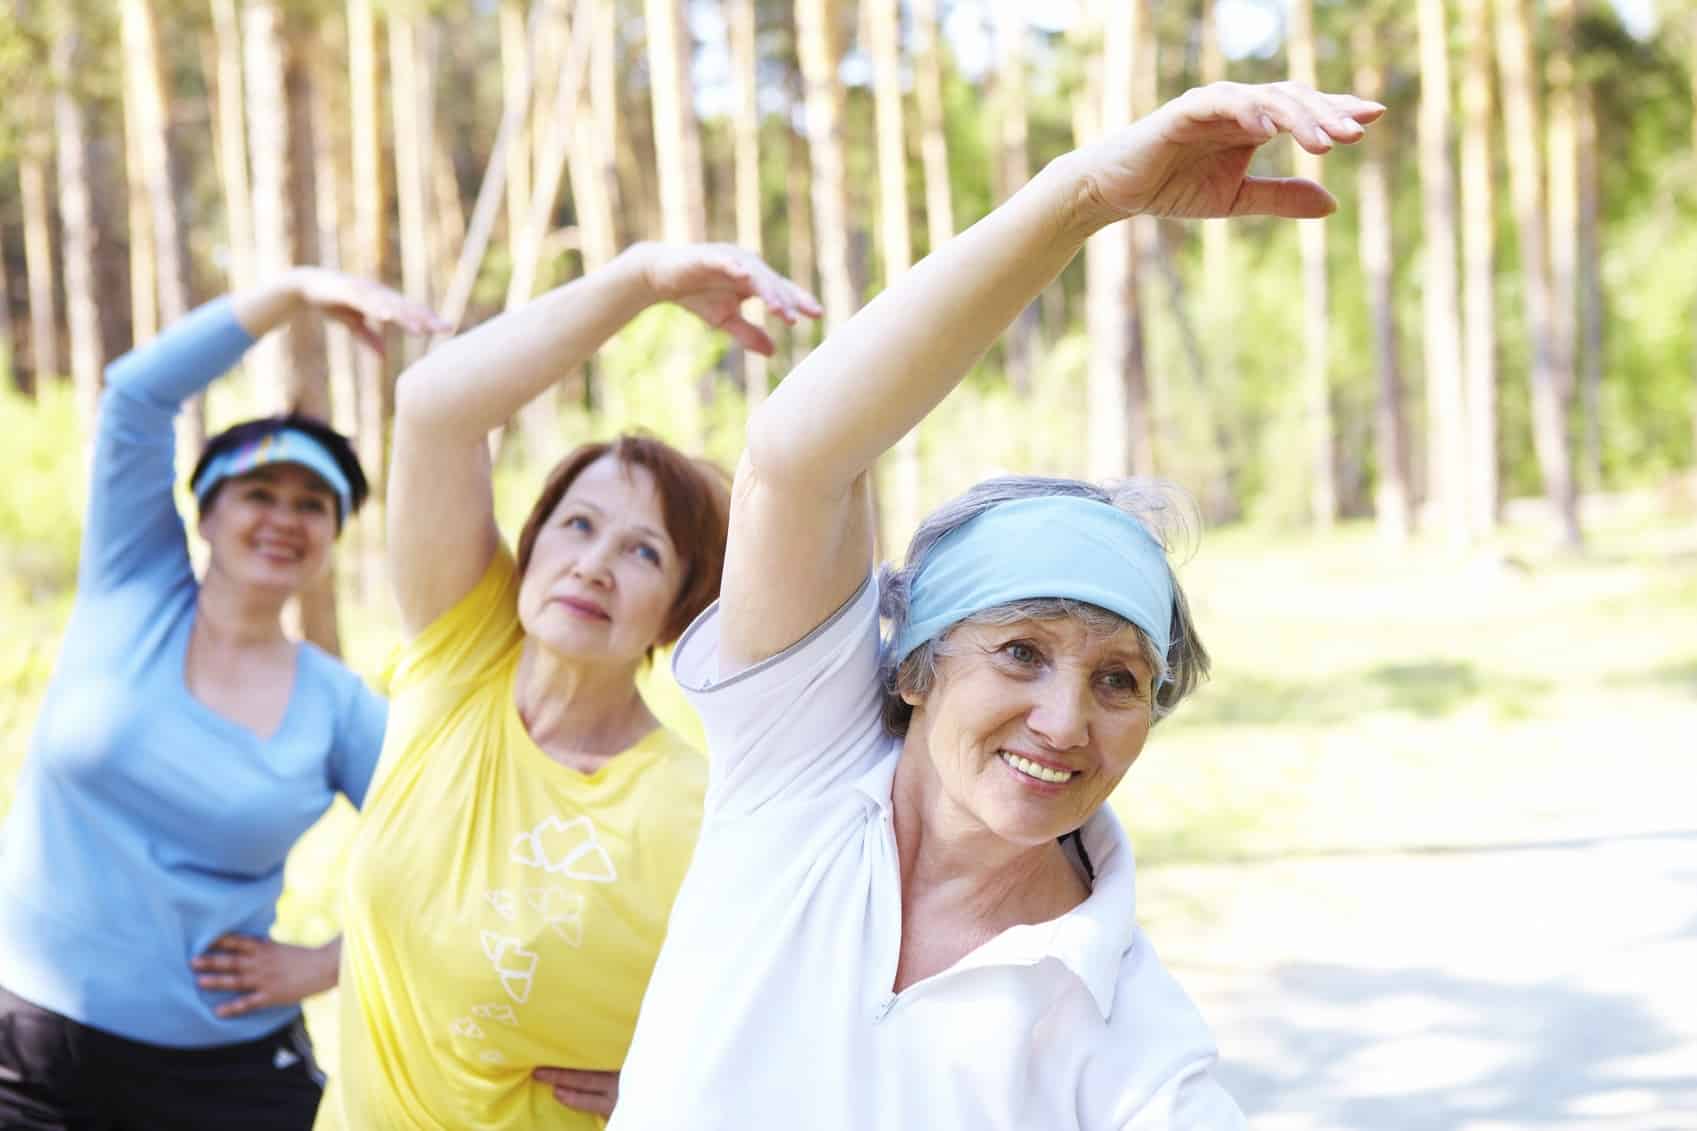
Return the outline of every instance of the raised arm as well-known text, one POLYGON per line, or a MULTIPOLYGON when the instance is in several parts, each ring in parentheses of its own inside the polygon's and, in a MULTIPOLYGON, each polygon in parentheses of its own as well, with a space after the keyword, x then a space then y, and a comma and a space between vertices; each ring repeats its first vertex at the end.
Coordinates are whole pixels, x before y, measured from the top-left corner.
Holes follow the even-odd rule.
POLYGON ((850 596, 866 575, 871 561, 872 531, 866 475, 876 459, 935 407, 1014 318, 1054 279, 1096 230, 1136 213, 1194 218, 1262 214, 1298 218, 1327 216, 1336 206, 1330 194, 1312 181, 1247 176, 1254 151, 1282 130, 1313 154, 1359 138, 1384 107, 1347 96, 1321 94, 1288 83, 1253 86, 1221 83, 1191 91, 1138 122, 1054 161, 1003 205, 927 257, 848 321, 790 375, 753 417, 735 486, 722 598, 722 654, 732 669, 772 656, 807 634, 850 596))
POLYGON ((312 309, 347 322, 367 341, 375 340, 375 330, 390 321, 420 332, 431 327, 430 315, 381 287, 313 268, 295 268, 265 284, 203 305, 109 366, 94 450, 79 586, 86 594, 146 572, 162 580, 169 574, 185 575, 189 567, 182 523, 173 501, 174 445, 172 422, 181 405, 235 365, 253 342, 290 317, 312 309))
POLYGON ((662 300, 678 303, 755 352, 772 353, 771 338, 739 314, 741 301, 756 297, 787 322, 819 313, 816 301, 750 254, 722 245, 678 246, 638 243, 607 265, 439 346, 403 373, 398 388, 388 510, 390 567, 406 632, 416 635, 472 590, 497 550, 487 435, 582 362, 641 311, 662 300))

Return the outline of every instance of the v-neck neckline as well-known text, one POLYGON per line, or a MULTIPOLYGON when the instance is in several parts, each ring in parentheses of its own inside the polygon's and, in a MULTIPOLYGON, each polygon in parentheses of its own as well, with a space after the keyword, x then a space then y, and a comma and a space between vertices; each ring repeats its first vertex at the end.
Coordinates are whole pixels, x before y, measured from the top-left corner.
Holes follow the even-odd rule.
POLYGON ((177 642, 174 668, 177 685, 182 695, 199 715, 221 727, 240 734, 256 745, 268 746, 289 729, 301 695, 304 642, 292 642, 293 662, 288 698, 274 728, 269 734, 263 734, 244 723, 219 711, 198 697, 189 684, 187 662, 195 624, 198 616, 198 603, 191 605, 177 642))

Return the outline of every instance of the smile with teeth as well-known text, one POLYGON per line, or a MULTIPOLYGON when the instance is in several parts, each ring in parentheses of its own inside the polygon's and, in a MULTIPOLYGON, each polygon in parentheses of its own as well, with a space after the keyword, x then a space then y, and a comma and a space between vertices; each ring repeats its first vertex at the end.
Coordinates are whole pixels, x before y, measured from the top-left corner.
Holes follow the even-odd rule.
POLYGON ((1002 761, 1021 774, 1036 780, 1052 784, 1060 784, 1069 781, 1078 771, 1057 770, 1039 764, 1004 750, 998 752, 998 756, 1002 761))
POLYGON ((265 556, 285 558, 291 561, 299 560, 302 556, 302 551, 294 546, 267 540, 261 540, 256 545, 257 550, 265 556))

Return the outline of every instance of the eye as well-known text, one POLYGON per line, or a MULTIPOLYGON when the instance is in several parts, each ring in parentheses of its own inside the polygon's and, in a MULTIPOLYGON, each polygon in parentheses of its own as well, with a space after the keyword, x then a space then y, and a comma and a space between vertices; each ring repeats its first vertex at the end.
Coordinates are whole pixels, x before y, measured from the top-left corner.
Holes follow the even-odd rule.
POLYGON ((274 500, 273 492, 266 486, 252 486, 243 494, 246 499, 259 503, 268 504, 274 500))
POLYGON ((587 516, 581 514, 577 514, 568 517, 562 525, 567 528, 582 533, 591 533, 594 528, 593 524, 587 516))
POLYGON ((309 496, 300 502, 299 507, 303 512, 314 514, 323 514, 329 512, 329 502, 320 496, 309 496))
POLYGON ((634 553, 640 558, 649 564, 658 567, 662 565, 662 557, 658 550, 646 543, 637 543, 634 548, 634 553))
POLYGON ((1116 668, 1103 672, 1099 677, 1100 684, 1109 693, 1116 696, 1136 696, 1140 689, 1140 681, 1135 673, 1125 668, 1116 668))
POLYGON ((1041 659, 1041 654, 1031 642, 1021 639, 1006 642, 999 650, 1002 655, 1016 665, 1023 667, 1029 667, 1037 665, 1041 659))

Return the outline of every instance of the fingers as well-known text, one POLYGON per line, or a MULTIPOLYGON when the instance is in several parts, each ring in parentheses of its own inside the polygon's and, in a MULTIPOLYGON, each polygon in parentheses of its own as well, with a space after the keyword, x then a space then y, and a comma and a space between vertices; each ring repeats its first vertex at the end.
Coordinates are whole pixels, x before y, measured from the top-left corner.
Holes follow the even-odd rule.
POLYGON ((215 1013, 220 1019, 240 1016, 271 1005, 269 995, 260 990, 216 1007, 215 1013))
POLYGON ((762 269, 756 276, 757 293, 763 303, 775 314, 788 324, 793 325, 802 317, 818 318, 823 312, 820 303, 811 293, 763 264, 762 269))
POLYGON ((738 286, 739 296, 745 298, 757 298, 775 315, 792 326, 800 317, 819 317, 823 312, 819 300, 809 292, 779 273, 757 256, 731 245, 724 245, 721 262, 726 272, 738 286))
POLYGON ((719 327, 730 335, 744 347, 763 356, 772 356, 775 352, 775 344, 769 335, 760 327, 737 315, 734 315, 719 327))
POLYGON ((1350 144, 1365 136, 1365 126, 1383 116, 1384 105, 1345 94, 1326 94, 1296 83, 1284 82, 1258 85, 1219 83, 1193 90, 1173 104, 1175 110, 1191 122, 1201 124, 1230 118, 1256 145, 1269 139, 1277 132, 1287 132, 1307 151, 1323 155, 1337 143, 1350 144))
POLYGON ((1328 216, 1337 209, 1337 201, 1325 188, 1313 181, 1301 178, 1271 178, 1249 177, 1243 181, 1231 211, 1231 215, 1267 215, 1293 219, 1313 219, 1328 216))
POLYGON ((609 1117, 617 1103, 619 1077, 618 1073, 545 1067, 533 1070, 533 1078, 550 1087, 557 1102, 574 1109, 609 1117))
POLYGON ((375 327, 359 312, 350 309, 333 312, 332 316, 343 325, 364 345, 380 356, 385 355, 385 344, 379 328, 375 327))
POLYGON ((253 937, 232 934, 218 937, 206 952, 190 960, 191 969, 197 972, 197 985, 204 989, 219 991, 239 991, 256 989, 261 972, 258 967, 259 957, 267 942, 253 937))

